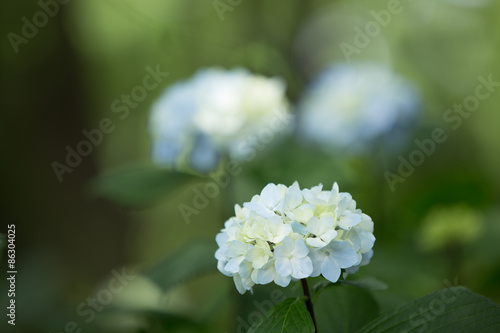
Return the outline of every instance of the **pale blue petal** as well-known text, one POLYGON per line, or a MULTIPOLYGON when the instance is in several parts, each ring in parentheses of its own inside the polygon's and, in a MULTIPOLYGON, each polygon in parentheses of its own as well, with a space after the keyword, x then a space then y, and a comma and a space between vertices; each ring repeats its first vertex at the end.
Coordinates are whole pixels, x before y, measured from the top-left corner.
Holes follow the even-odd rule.
POLYGON ((256 270, 253 271, 251 275, 252 280, 257 284, 265 284, 269 283, 273 281, 275 277, 275 273, 274 264, 273 262, 272 265, 267 265, 264 267, 260 269, 256 270))
POLYGON ((291 254, 294 248, 294 241, 288 236, 283 239, 282 243, 275 247, 277 248, 279 247, 281 252, 287 255, 291 254))
POLYGON ((363 253, 370 251, 373 247, 374 246, 375 238, 373 234, 365 231, 362 228, 359 233, 361 241, 360 251, 363 253))
POLYGON ((325 255, 322 251, 312 249, 309 254, 309 258, 311 259, 313 266, 313 271, 310 276, 313 277, 319 276, 321 273, 321 266, 326 256, 325 255))
POLYGON ((321 272, 322 274, 325 278, 333 283, 337 282, 340 276, 341 270, 340 266, 339 265, 335 259, 331 256, 328 256, 323 262, 321 266, 321 272))
POLYGON ((336 261, 341 268, 347 268, 357 264, 359 260, 359 257, 357 253, 351 246, 349 242, 345 241, 332 241, 328 247, 328 250, 332 252, 329 254, 334 257, 336 261))
POLYGON ((275 263, 276 272, 280 275, 283 276, 288 276, 292 274, 292 264, 289 258, 282 258, 281 259, 277 259, 275 263))
POLYGON ((291 223, 291 225, 293 232, 303 235, 306 235, 307 233, 307 228, 301 224, 295 221, 291 223))
POLYGON ((289 276, 282 276, 278 274, 276 274, 274 282, 279 286, 283 287, 287 287, 289 284, 291 280, 291 277, 289 276))
POLYGON ((233 273, 238 273, 240 264, 245 258, 242 256, 238 257, 237 257, 230 260, 228 262, 224 268, 227 271, 233 273))
POLYGON ((308 256, 304 258, 292 258, 291 261, 292 266, 293 270, 291 274, 293 278, 300 279, 306 278, 310 276, 313 271, 313 265, 311 260, 308 256))
POLYGON ((306 257, 310 250, 309 249, 309 248, 302 239, 298 239, 295 241, 295 245, 294 247, 292 252, 291 250, 293 257, 301 258, 306 257))

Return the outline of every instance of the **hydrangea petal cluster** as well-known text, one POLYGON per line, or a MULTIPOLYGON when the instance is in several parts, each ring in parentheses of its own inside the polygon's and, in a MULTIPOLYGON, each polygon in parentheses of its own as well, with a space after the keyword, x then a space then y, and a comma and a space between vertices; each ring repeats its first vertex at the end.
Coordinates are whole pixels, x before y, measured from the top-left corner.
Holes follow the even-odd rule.
POLYGON ((286 84, 280 79, 255 75, 243 69, 228 70, 216 69, 204 69, 199 71, 189 80, 176 83, 168 88, 153 106, 149 121, 149 129, 152 139, 152 159, 158 165, 168 167, 188 167, 200 172, 210 172, 216 168, 222 155, 226 154, 235 159, 245 158, 249 147, 244 147, 249 138, 263 128, 269 127, 275 118, 289 115, 288 102, 285 95, 286 84))
POLYGON ((318 144, 325 149, 349 149, 349 151, 364 151, 373 145, 374 139, 389 146, 401 141, 397 139, 406 133, 406 129, 415 117, 419 104, 419 98, 411 84, 391 71, 388 67, 371 63, 359 63, 357 64, 337 64, 328 68, 312 83, 299 104, 299 132, 304 140, 318 144))
POLYGON ((215 238, 219 247, 215 254, 219 271, 228 276, 233 277, 237 290, 242 294, 251 289, 256 284, 265 284, 273 282, 280 286, 285 287, 292 281, 321 275, 331 282, 337 282, 343 269, 346 273, 354 273, 362 266, 368 264, 372 256, 375 239, 373 234, 374 226, 371 218, 356 208, 356 203, 349 193, 340 192, 336 182, 331 190, 324 190, 321 184, 310 189, 301 189, 296 181, 291 187, 280 184, 268 184, 259 195, 255 195, 250 202, 235 206, 235 216, 226 221, 224 228, 215 238))

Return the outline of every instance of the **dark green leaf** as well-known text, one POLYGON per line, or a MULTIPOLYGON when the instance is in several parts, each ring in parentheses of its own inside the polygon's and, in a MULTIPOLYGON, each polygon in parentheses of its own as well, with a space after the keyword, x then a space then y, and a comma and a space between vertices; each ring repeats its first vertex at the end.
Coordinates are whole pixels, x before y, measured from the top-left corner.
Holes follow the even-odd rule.
POLYGON ((465 333, 490 332, 500 332, 500 307, 490 300, 463 287, 453 287, 437 291, 407 304, 395 310, 385 313, 368 324, 360 331, 364 333, 373 332, 459 332, 465 333))
POLYGON ((310 333, 314 333, 314 325, 309 313, 306 308, 302 298, 289 298, 277 304, 259 320, 253 324, 248 333, 310 333))
POLYGON ((155 266, 145 271, 144 274, 161 287, 165 291, 173 287, 182 282, 199 275, 216 269, 217 263, 214 255, 217 248, 215 241, 202 240, 188 243, 167 259, 155 266))
POLYGON ((340 286, 336 288, 329 288, 323 291, 314 303, 314 307, 318 324, 318 332, 333 332, 337 333, 346 332, 355 332, 371 320, 377 317, 379 310, 377 302, 375 301, 368 290, 350 286, 340 286))
POLYGON ((152 166, 146 167, 136 168, 107 175, 103 175, 94 181, 93 188, 98 195, 108 198, 120 204, 128 207, 137 208, 146 207, 159 201, 187 182, 192 181, 196 179, 200 180, 201 178, 194 175, 161 169, 152 166))

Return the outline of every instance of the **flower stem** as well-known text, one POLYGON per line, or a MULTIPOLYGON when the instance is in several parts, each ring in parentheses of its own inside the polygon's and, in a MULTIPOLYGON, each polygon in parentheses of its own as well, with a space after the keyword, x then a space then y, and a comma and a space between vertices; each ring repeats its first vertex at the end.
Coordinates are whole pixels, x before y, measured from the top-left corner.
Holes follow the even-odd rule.
POLYGON ((318 333, 317 326, 315 318, 313 306, 309 289, 306 279, 301 279, 301 282, 304 294, 307 298, 306 303, 306 307, 309 312, 313 322, 315 329, 315 333, 318 333))

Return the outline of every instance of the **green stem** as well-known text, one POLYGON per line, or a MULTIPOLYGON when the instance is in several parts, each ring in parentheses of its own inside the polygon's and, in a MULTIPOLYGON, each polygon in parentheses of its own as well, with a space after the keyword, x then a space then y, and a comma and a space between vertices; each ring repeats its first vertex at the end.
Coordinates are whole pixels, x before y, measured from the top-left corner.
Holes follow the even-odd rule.
POLYGON ((315 333, 318 333, 317 325, 316 323, 313 306, 309 289, 306 279, 301 279, 301 282, 304 294, 307 298, 306 303, 306 307, 309 312, 313 322, 315 329, 315 333))

